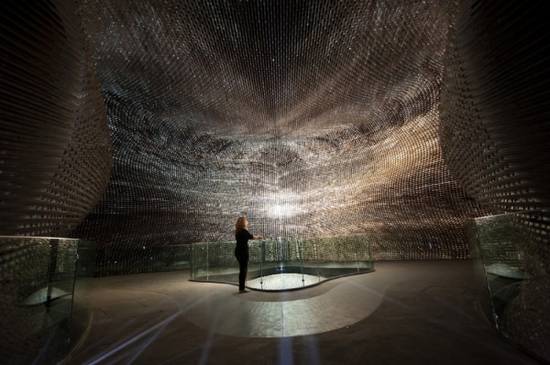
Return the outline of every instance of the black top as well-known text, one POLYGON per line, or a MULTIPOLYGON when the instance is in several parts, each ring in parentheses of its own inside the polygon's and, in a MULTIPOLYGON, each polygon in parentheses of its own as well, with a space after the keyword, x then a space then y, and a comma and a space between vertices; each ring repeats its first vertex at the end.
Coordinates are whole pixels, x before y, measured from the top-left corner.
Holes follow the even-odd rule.
POLYGON ((248 240, 253 239, 253 235, 249 233, 246 229, 243 229, 236 233, 235 235, 237 243, 236 248, 238 250, 248 250, 248 240))

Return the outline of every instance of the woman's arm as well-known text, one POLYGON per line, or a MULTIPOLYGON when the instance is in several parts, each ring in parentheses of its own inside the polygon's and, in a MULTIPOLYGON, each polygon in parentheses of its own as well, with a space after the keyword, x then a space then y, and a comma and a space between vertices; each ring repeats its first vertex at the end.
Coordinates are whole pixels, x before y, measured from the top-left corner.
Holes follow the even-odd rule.
POLYGON ((263 239, 263 236, 255 235, 253 235, 251 239, 254 240, 259 240, 263 239))

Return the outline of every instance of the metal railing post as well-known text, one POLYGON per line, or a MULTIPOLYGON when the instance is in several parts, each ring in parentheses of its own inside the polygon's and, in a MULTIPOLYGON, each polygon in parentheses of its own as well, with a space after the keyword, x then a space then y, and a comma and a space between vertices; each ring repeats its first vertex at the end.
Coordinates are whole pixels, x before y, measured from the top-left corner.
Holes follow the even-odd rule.
POLYGON ((304 262, 303 247, 303 243, 301 240, 297 239, 296 240, 296 245, 298 253, 300 257, 301 263, 302 282, 302 286, 305 286, 304 269, 304 262))
POLYGON ((206 242, 206 280, 209 280, 209 244, 210 243, 206 242))
POLYGON ((263 238, 260 242, 260 256, 259 260, 260 264, 260 285, 263 290, 263 276, 262 263, 265 257, 264 246, 264 241, 263 238))

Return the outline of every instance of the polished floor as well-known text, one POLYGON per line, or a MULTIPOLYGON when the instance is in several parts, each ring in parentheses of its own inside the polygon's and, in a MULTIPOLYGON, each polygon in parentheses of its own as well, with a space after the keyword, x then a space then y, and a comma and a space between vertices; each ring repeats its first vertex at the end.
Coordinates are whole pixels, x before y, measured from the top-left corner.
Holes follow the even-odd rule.
POLYGON ((289 292, 248 292, 240 295, 234 285, 190 282, 185 272, 144 274, 93 279, 80 284, 78 302, 84 302, 92 309, 87 317, 83 311, 75 312, 82 320, 80 324, 86 331, 65 363, 72 364, 369 364, 533 364, 537 363, 498 336, 485 314, 484 288, 471 261, 441 261, 437 262, 397 262, 377 263, 376 272, 336 279, 311 288, 289 292))

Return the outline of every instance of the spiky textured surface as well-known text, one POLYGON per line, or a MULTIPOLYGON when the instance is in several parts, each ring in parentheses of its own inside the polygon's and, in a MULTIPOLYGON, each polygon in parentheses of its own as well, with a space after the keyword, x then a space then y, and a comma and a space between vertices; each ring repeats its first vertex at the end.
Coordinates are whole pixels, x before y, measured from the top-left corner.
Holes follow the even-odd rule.
POLYGON ((254 231, 267 236, 315 237, 363 234, 383 247, 386 255, 424 247, 433 257, 465 257, 467 252, 462 229, 463 222, 476 208, 449 173, 443 161, 438 138, 440 86, 450 13, 447 4, 398 2, 390 6, 374 2, 282 2, 162 2, 86 1, 82 8, 84 28, 94 49, 115 146, 113 175, 105 198, 80 229, 87 236, 108 244, 144 246, 232 238, 234 220, 243 211, 247 211, 254 231))
POLYGON ((106 122, 106 112, 92 60, 92 51, 84 45, 80 23, 74 14, 75 6, 66 1, 56 5, 49 1, 7 1, 2 3, 1 15, 1 30, 0 127, 0 235, 66 236, 78 225, 98 202, 109 179, 111 167, 111 142, 106 122))

